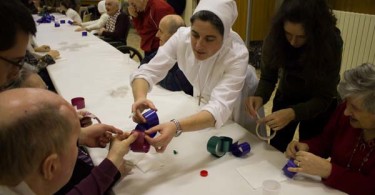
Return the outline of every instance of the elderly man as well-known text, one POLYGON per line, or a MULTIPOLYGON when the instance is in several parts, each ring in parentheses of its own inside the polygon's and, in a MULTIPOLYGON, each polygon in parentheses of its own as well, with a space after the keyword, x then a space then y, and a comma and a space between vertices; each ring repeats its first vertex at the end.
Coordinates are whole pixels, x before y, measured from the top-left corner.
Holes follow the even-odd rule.
MULTIPOLYGON (((187 79, 184 74, 179 68, 177 62, 169 71, 164 79, 159 82, 160 86, 166 89, 173 91, 184 91, 186 94, 193 95, 193 87, 187 79)), ((161 19, 159 25, 159 29, 156 35, 159 39, 160 46, 163 46, 173 34, 177 31, 179 27, 185 26, 184 20, 180 16, 176 15, 167 15, 161 19)), ((156 51, 143 59, 141 63, 142 64, 148 63, 156 54, 158 52, 156 51)))
POLYGON ((364 64, 353 69, 345 71, 343 80, 338 84, 338 91, 340 95, 345 102, 338 106, 327 125, 326 125, 322 134, 309 140, 301 142, 293 141, 288 145, 286 153, 288 156, 294 158, 297 168, 289 168, 289 171, 306 173, 322 177, 322 182, 327 185, 345 192, 349 194, 364 195, 371 195, 375 194, 375 103, 375 65, 371 64, 364 64), (331 157, 330 161, 325 159, 331 157))
POLYGON ((159 48, 159 39, 155 36, 158 31, 158 27, 161 19, 165 16, 171 14, 175 14, 174 9, 164 0, 128 0, 129 5, 128 10, 129 14, 132 18, 134 28, 136 29, 141 38, 141 45, 140 43, 142 49, 145 53, 146 58, 154 52, 159 48))
POLYGON ((118 0, 105 0, 105 5, 108 16, 109 14, 109 19, 107 20, 104 28, 99 29, 98 34, 99 35, 104 37, 104 40, 109 41, 118 41, 122 42, 126 44, 126 41, 128 34, 130 26, 130 21, 128 15, 127 15, 121 11, 121 5, 118 0))
MULTIPOLYGON (((80 142, 88 138, 81 130, 77 114, 72 106, 57 94, 41 89, 15 89, 6 91, 0 94, 0 146, 3 158, 0 159, 0 194, 52 194, 68 182, 73 172, 78 153, 77 146, 80 142)), ((123 157, 129 150, 129 145, 135 141, 137 134, 131 135, 122 134, 115 137, 112 142, 112 146, 108 153, 107 158, 97 167, 92 170, 91 174, 67 194, 103 194, 108 187, 112 184, 114 176, 120 170, 124 170, 124 161, 123 157)))
POLYGON ((19 87, 38 87, 45 88, 45 84, 38 74, 26 69, 24 66, 25 61, 26 49, 29 39, 29 35, 35 35, 36 31, 35 22, 26 8, 21 4, 16 5, 21 6, 19 15, 17 11, 7 9, 7 6, 15 6, 9 3, 4 3, 0 8, 0 20, 2 21, 3 25, 8 27, 0 31, 0 92, 10 88, 19 87))

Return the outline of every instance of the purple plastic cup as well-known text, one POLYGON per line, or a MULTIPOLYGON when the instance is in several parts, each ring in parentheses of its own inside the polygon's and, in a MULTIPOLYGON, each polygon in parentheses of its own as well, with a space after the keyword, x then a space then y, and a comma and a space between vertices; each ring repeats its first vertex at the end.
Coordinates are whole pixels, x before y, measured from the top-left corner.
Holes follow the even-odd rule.
POLYGON ((76 97, 71 99, 71 104, 77 108, 78 109, 86 108, 85 107, 85 101, 83 97, 76 97))
POLYGON ((150 144, 145 140, 145 133, 142 131, 137 130, 133 130, 132 133, 136 131, 137 133, 138 131, 138 136, 136 140, 130 145, 130 149, 134 152, 139 152, 146 153, 148 152, 150 148, 150 144))

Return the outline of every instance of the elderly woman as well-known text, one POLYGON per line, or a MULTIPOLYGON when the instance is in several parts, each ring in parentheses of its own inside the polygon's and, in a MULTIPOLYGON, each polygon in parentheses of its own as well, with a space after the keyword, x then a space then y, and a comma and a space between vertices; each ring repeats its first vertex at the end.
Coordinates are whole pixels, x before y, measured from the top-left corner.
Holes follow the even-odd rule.
POLYGON ((149 143, 155 147, 158 152, 163 152, 173 137, 178 136, 181 132, 194 131, 210 127, 220 127, 228 120, 232 113, 237 97, 241 95, 241 91, 244 84, 248 59, 248 52, 246 47, 238 34, 230 30, 237 16, 237 9, 235 1, 231 0, 201 0, 191 18, 191 27, 181 27, 158 51, 156 55, 149 63, 142 66, 132 74, 130 79, 132 84, 134 100, 132 111, 134 115, 133 121, 145 121, 141 114, 144 109, 149 108, 156 110, 156 108, 151 101, 147 99, 147 92, 151 90, 153 85, 162 80, 176 62, 193 87, 195 97, 197 97, 197 104, 202 105, 201 110, 197 113, 182 119, 174 119, 169 122, 163 123, 150 129, 145 133, 152 133, 158 131, 161 135, 154 138, 146 137, 149 143))
POLYGON ((302 142, 293 141, 289 144, 286 152, 287 156, 294 158, 298 168, 290 168, 289 170, 295 172, 301 172, 321 176, 324 184, 340 190, 350 194, 366 195, 375 194, 375 100, 375 65, 371 64, 365 64, 345 72, 344 79, 338 84, 338 92, 345 101, 337 109, 326 126, 322 134, 312 139, 302 142), (331 157, 331 162, 325 159, 331 157))

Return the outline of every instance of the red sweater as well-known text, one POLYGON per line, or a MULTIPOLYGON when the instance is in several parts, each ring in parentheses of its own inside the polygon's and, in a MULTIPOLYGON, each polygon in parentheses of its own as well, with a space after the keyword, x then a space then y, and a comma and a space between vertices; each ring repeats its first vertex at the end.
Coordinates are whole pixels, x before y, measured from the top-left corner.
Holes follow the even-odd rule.
MULTIPOLYGON (((350 194, 351 195, 375 195, 375 149, 371 152, 367 162, 363 164, 361 172, 358 171, 364 159, 371 149, 371 147, 367 141, 365 148, 358 146, 358 147, 355 153, 353 152, 358 143, 358 137, 362 134, 362 129, 357 129, 352 127, 349 122, 350 118, 344 115, 344 111, 346 107, 346 103, 342 103, 337 109, 326 126, 322 134, 310 140, 304 142, 308 144, 311 152, 324 158, 331 157, 332 169, 331 175, 327 179, 322 179, 323 183, 327 185, 350 194), (350 170, 347 166, 352 155, 354 155, 350 164, 350 170)), ((374 143, 372 139, 370 142, 374 143)))
POLYGON ((133 18, 133 23, 134 27, 137 31, 141 38, 141 42, 140 47, 146 52, 151 52, 157 50, 159 47, 159 40, 156 36, 160 20, 165 16, 171 14, 175 14, 174 9, 164 0, 149 0, 144 11, 145 12, 140 12, 136 18, 133 18))

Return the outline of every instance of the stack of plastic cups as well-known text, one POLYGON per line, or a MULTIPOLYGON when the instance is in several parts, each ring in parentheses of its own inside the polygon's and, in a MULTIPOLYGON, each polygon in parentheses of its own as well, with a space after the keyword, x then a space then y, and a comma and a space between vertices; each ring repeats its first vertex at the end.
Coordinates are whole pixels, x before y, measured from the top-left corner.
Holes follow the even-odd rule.
MULTIPOLYGON (((134 152, 142 152, 146 153, 148 152, 150 148, 150 144, 145 140, 145 131, 159 124, 159 120, 155 110, 149 110, 143 114, 143 116, 146 120, 146 123, 139 123, 132 132, 136 131, 137 133, 138 131, 138 136, 135 142, 134 142, 130 145, 130 149, 134 152)), ((153 137, 157 134, 155 133, 153 134, 149 135, 152 137, 153 137)))

